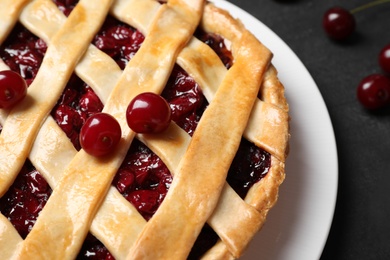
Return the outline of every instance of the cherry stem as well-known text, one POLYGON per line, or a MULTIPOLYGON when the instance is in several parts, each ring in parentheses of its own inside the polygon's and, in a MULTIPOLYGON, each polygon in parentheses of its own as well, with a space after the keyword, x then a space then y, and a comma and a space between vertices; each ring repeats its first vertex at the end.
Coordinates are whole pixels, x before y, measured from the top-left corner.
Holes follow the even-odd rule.
POLYGON ((375 0, 377 1, 373 1, 366 4, 353 9, 349 12, 352 14, 354 14, 358 12, 374 6, 379 5, 381 4, 390 2, 390 0, 375 0))

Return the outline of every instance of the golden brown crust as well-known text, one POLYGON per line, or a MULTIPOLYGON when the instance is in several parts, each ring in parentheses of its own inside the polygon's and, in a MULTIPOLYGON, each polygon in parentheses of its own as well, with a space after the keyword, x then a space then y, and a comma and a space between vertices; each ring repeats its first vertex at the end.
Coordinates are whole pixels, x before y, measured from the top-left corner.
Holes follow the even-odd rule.
POLYGON ((12 29, 15 23, 16 23, 20 13, 25 5, 27 4, 29 0, 3 0, 1 4, 0 15, 0 43, 1 45, 12 29))
MULTIPOLYGON (((245 202, 252 206, 259 212, 258 221, 254 221, 243 225, 238 225, 237 229, 244 228, 248 228, 253 232, 245 232, 253 235, 260 229, 265 222, 268 212, 277 201, 279 187, 285 178, 284 162, 288 152, 289 128, 289 124, 288 105, 284 95, 284 88, 277 77, 277 72, 273 65, 270 65, 264 76, 260 91, 260 99, 255 103, 250 120, 248 123, 244 136, 271 154, 271 167, 266 177, 252 187, 245 198, 245 202)), ((205 13, 202 22, 202 26, 206 31, 219 34, 225 38, 232 42, 233 57, 235 50, 234 43, 246 30, 240 22, 231 17, 229 13, 210 4, 205 7, 205 13)), ((230 249, 225 241, 219 241, 213 248, 208 251, 204 257, 206 259, 227 259, 238 258, 245 249, 247 243, 240 250, 235 252, 230 249)), ((240 237, 241 233, 229 237, 232 239, 238 241, 240 237), (237 236, 236 240, 233 236, 237 236)))
MULTIPOLYGON (((20 257, 27 253, 35 252, 42 256, 73 258, 88 229, 102 242, 117 259, 144 257, 148 256, 154 259, 168 257, 185 258, 202 226, 207 221, 221 239, 204 257, 210 259, 232 259, 240 256, 253 236, 263 225, 269 210, 277 200, 278 188, 284 178, 284 161, 287 155, 288 133, 288 105, 284 96, 284 87, 278 80, 276 70, 270 62, 272 55, 239 21, 234 19, 226 12, 210 4, 203 5, 203 1, 183 0, 169 1, 167 5, 161 5, 153 0, 117 0, 111 8, 111 15, 137 28, 147 36, 140 50, 123 72, 109 57, 91 45, 85 43, 65 73, 70 74, 73 70, 94 89, 105 105, 104 111, 116 116, 125 131, 115 159, 103 162, 94 159, 82 152, 77 153, 62 131, 47 112, 42 112, 42 119, 35 125, 31 135, 17 154, 21 164, 27 156, 55 190, 29 236, 23 241, 5 218, 0 215, 0 224, 10 241, 0 244, 0 251, 20 257), (140 91, 150 91, 161 92, 175 61, 189 73, 201 87, 206 97, 211 104, 195 133, 193 140, 173 122, 167 131, 159 135, 136 135, 126 127, 123 110, 128 101, 140 91), (109 185, 133 137, 140 139, 164 161, 174 176, 174 181, 165 201, 149 223, 144 220, 134 207, 109 185), (270 153, 272 167, 266 177, 252 187, 244 202, 225 181, 227 170, 238 146, 242 133, 249 140, 270 153), (230 42, 234 59, 234 66, 228 71, 218 57, 208 46, 191 36, 203 11, 201 24, 206 31, 219 34, 230 42), (42 246, 57 236, 70 238, 55 247, 42 246), (57 217, 57 212, 64 211, 62 194, 73 194, 65 199, 68 206, 63 215, 57 217), (181 224, 169 225, 169 220, 181 215, 181 224), (182 238, 180 249, 168 246, 173 243, 177 245, 175 237, 182 238), (48 232, 46 227, 50 223, 60 228, 48 232), (88 203, 88 208, 76 203, 81 199, 88 203), (188 172, 196 169, 199 173, 195 178, 188 172), (238 91, 242 85, 248 86, 246 92, 238 91), (183 32, 173 37, 170 30, 183 32), (199 180, 208 185, 192 185, 199 180), (159 49, 154 48, 156 42, 163 43, 159 49), (215 175, 207 174, 211 166, 215 175), (224 109, 228 104, 234 104, 231 109, 224 109), (87 179, 96 182, 85 185, 87 179), (255 98, 260 88, 260 99, 255 98), (223 157, 218 154, 221 150, 225 151, 223 157), (236 211, 243 212, 237 219, 236 211), (168 224, 160 225, 165 218, 168 224), (85 174, 78 176, 81 168, 85 174), (155 60, 165 60, 156 64, 155 60), (54 166, 49 161, 57 161, 54 166), (155 234, 156 228, 162 232, 155 234), (107 175, 101 174, 103 168, 107 175)), ((56 45, 63 29, 90 18, 82 0, 72 18, 66 19, 50 0, 36 0, 27 5, 22 12, 20 21, 50 45, 56 45)), ((14 111, 9 115, 8 111, 0 110, 0 123, 5 126, 0 138, 6 137, 9 143, 10 130, 17 130, 14 111)), ((9 31, 26 1, 4 1, 0 6, 13 3, 16 11, 6 19, 5 27, 0 28, 2 40, 9 31)), ((0 179, 11 173, 1 188, 3 194, 12 181, 19 165, 12 171, 2 169, 0 179)), ((8 161, 0 167, 7 167, 11 165, 8 161)), ((7 69, 4 64, 0 62, 0 69, 7 69)), ((0 236, 0 241, 7 241, 4 237, 0 236)), ((33 84, 40 86, 39 80, 33 84)), ((51 109, 50 104, 44 110, 51 109)))
MULTIPOLYGON (((249 33, 244 33, 237 43, 246 42, 237 46, 235 63, 229 70, 214 96, 213 100, 204 113, 197 127, 186 152, 181 160, 168 193, 159 209, 147 224, 129 255, 130 259, 143 259, 148 258, 152 259, 173 257, 179 259, 187 256, 195 240, 204 224, 211 214, 217 204, 226 176, 238 147, 261 83, 263 73, 268 66, 271 56, 269 50, 259 44, 254 46, 246 37, 252 37, 249 33), (176 244, 175 248, 170 247, 169 244, 176 244), (202 185, 193 185, 196 183, 202 183, 202 185), (155 234, 165 234, 160 236, 155 234)), ((232 248, 236 247, 235 253, 239 253, 241 246, 231 242, 232 248)), ((238 239, 233 242, 242 242, 238 239)), ((230 238, 229 233, 225 238, 230 238)))

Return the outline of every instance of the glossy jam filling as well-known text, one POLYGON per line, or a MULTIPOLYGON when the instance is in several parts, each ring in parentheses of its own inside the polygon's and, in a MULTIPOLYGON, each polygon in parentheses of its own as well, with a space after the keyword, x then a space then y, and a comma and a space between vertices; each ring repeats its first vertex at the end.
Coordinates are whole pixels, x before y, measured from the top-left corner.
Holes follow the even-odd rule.
MULTIPOLYGON (((156 211, 163 200, 171 184, 172 176, 160 158, 139 141, 134 140, 123 163, 114 179, 113 184, 124 197, 134 205, 146 220, 150 219, 156 211)), ((24 239, 33 226, 40 211, 45 204, 51 193, 51 189, 43 178, 31 163, 27 160, 20 174, 10 189, 0 200, 0 210, 13 224, 24 239)), ((51 114, 58 124, 68 136, 77 150, 79 150, 78 136, 81 127, 87 118, 91 115, 102 110, 103 106, 99 99, 90 87, 74 74, 70 80, 57 104, 53 109, 51 114)), ((176 65, 173 70, 162 95, 170 104, 175 122, 188 133, 192 136, 203 112, 207 107, 208 103, 197 83, 182 69, 176 65)), ((0 48, 0 55, 4 62, 13 70, 18 72, 31 84, 38 70, 47 47, 45 43, 18 24, 6 41, 0 48)), ((243 139, 236 157, 228 174, 227 181, 241 197, 245 197, 249 188, 267 174, 271 163, 269 154, 243 139)), ((122 69, 135 54, 144 40, 144 36, 138 31, 112 18, 108 17, 101 30, 95 37, 92 43, 113 58, 122 69)), ((227 68, 231 67, 233 61, 230 52, 225 46, 221 37, 198 30, 196 36, 214 49, 227 68)), ((78 258, 99 259, 114 259, 107 249, 95 238, 89 233, 78 258)), ((201 255, 217 241, 218 237, 212 229, 206 225, 202 231, 191 253, 189 258, 196 259, 201 255)), ((59 1, 54 1, 67 16, 78 1, 59 1)))
POLYGON ((224 39, 219 35, 207 33, 202 30, 202 29, 198 28, 195 33, 195 36, 200 40, 205 43, 213 49, 215 53, 219 56, 225 67, 229 69, 233 64, 233 58, 232 54, 228 48, 226 47, 224 39))
POLYGON ((0 210, 3 215, 9 218, 16 229, 22 238, 25 238, 32 228, 35 223, 38 214, 43 208, 52 192, 51 188, 39 173, 29 161, 27 161, 18 176, 14 183, 7 192, 1 199, 0 210))

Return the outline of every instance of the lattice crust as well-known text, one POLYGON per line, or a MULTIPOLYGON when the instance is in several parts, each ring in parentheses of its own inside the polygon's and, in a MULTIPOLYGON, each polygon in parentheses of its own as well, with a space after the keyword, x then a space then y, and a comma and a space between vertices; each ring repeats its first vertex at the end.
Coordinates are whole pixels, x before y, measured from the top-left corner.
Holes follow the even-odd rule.
MULTIPOLYGON (((88 231, 98 238, 118 260, 129 258, 170 259, 185 258, 205 222, 215 230, 221 240, 203 256, 208 259, 240 257, 253 235, 262 227, 269 209, 276 203, 279 186, 284 178, 284 163, 287 151, 288 135, 288 106, 284 97, 284 89, 277 77, 277 72, 270 62, 272 54, 237 21, 224 11, 202 1, 186 0, 173 0, 164 5, 152 0, 105 0, 97 1, 81 0, 67 19, 50 0, 6 0, 0 2, 0 44, 18 21, 48 44, 48 49, 40 70, 29 90, 27 99, 10 111, 0 110, 0 124, 4 126, 0 138, 0 196, 4 194, 13 182, 27 157, 53 188, 53 192, 32 230, 24 241, 8 220, 0 213, 0 250, 4 258, 43 258, 70 259, 75 257, 88 231), (161 93, 176 61, 200 86, 210 104, 203 116, 192 138, 173 122, 165 133, 157 135, 137 135, 127 127, 124 112, 129 101, 138 93, 148 91, 161 93), (116 153, 102 160, 91 157, 82 150, 77 152, 67 137, 49 114, 73 71, 94 90, 105 105, 103 111, 114 115, 121 125, 123 136, 116 153), (138 138, 161 158, 174 176, 172 185, 163 203, 150 221, 146 222, 133 206, 110 184, 134 137, 138 138), (225 181, 228 168, 243 136, 271 154, 272 166, 266 177, 252 187, 244 202, 225 181), (138 29, 146 36, 141 48, 123 71, 106 55, 90 43, 108 13, 122 21, 138 29), (234 64, 228 71, 218 57, 208 46, 192 36, 199 22, 205 31, 219 34, 231 42, 234 64), (52 85, 53 92, 42 91, 43 85, 52 85), (261 100, 256 98, 260 89, 261 100)), ((7 69, 6 65, 0 60, 0 70, 7 69)))

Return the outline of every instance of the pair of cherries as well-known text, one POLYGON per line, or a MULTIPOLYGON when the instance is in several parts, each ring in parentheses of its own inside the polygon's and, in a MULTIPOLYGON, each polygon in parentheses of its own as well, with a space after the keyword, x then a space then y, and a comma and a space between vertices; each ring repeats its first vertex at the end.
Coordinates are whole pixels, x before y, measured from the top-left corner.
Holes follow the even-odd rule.
MULTIPOLYGON (((379 53, 378 58, 378 62, 382 70, 386 74, 373 74, 366 77, 361 80, 357 88, 357 98, 364 107, 370 110, 374 110, 388 106, 390 106, 390 44, 387 44, 379 53)), ((326 11, 323 17, 323 27, 327 35, 334 40, 345 40, 355 31, 356 25, 354 14, 369 7, 387 2, 390 2, 389 0, 377 0, 355 9, 351 11, 349 11, 341 7, 332 7, 326 11)))
MULTIPOLYGON (((163 132, 169 125, 171 121, 171 110, 167 101, 159 95, 149 92, 145 92, 136 96, 129 104, 126 111, 126 118, 128 126, 136 133, 143 133, 147 134, 163 132)), ((114 117, 106 113, 98 113, 89 117, 81 129, 80 134, 80 143, 83 149, 88 153, 95 156, 102 156, 111 152, 119 142, 121 137, 121 129, 119 124, 114 117)))
MULTIPOLYGON (((126 117, 129 127, 134 131, 138 133, 159 133, 163 131, 169 126, 171 119, 171 110, 167 101, 159 95, 150 92, 146 92, 138 95, 131 101, 126 110, 126 117)), ((109 114, 105 113, 98 113, 89 117, 81 129, 80 134, 80 143, 83 149, 88 153, 94 156, 102 156, 111 152, 119 142, 121 137, 121 128, 117 120, 109 114)), ((25 80, 17 73, 10 70, 0 71, 0 108, 9 109, 24 99, 27 93, 27 85, 25 80)))
POLYGON ((386 75, 377 73, 367 76, 361 80, 357 88, 357 97, 361 104, 367 109, 374 110, 390 106, 390 77, 389 79, 390 71, 390 43, 382 49, 379 54, 379 64, 382 69, 386 75))

